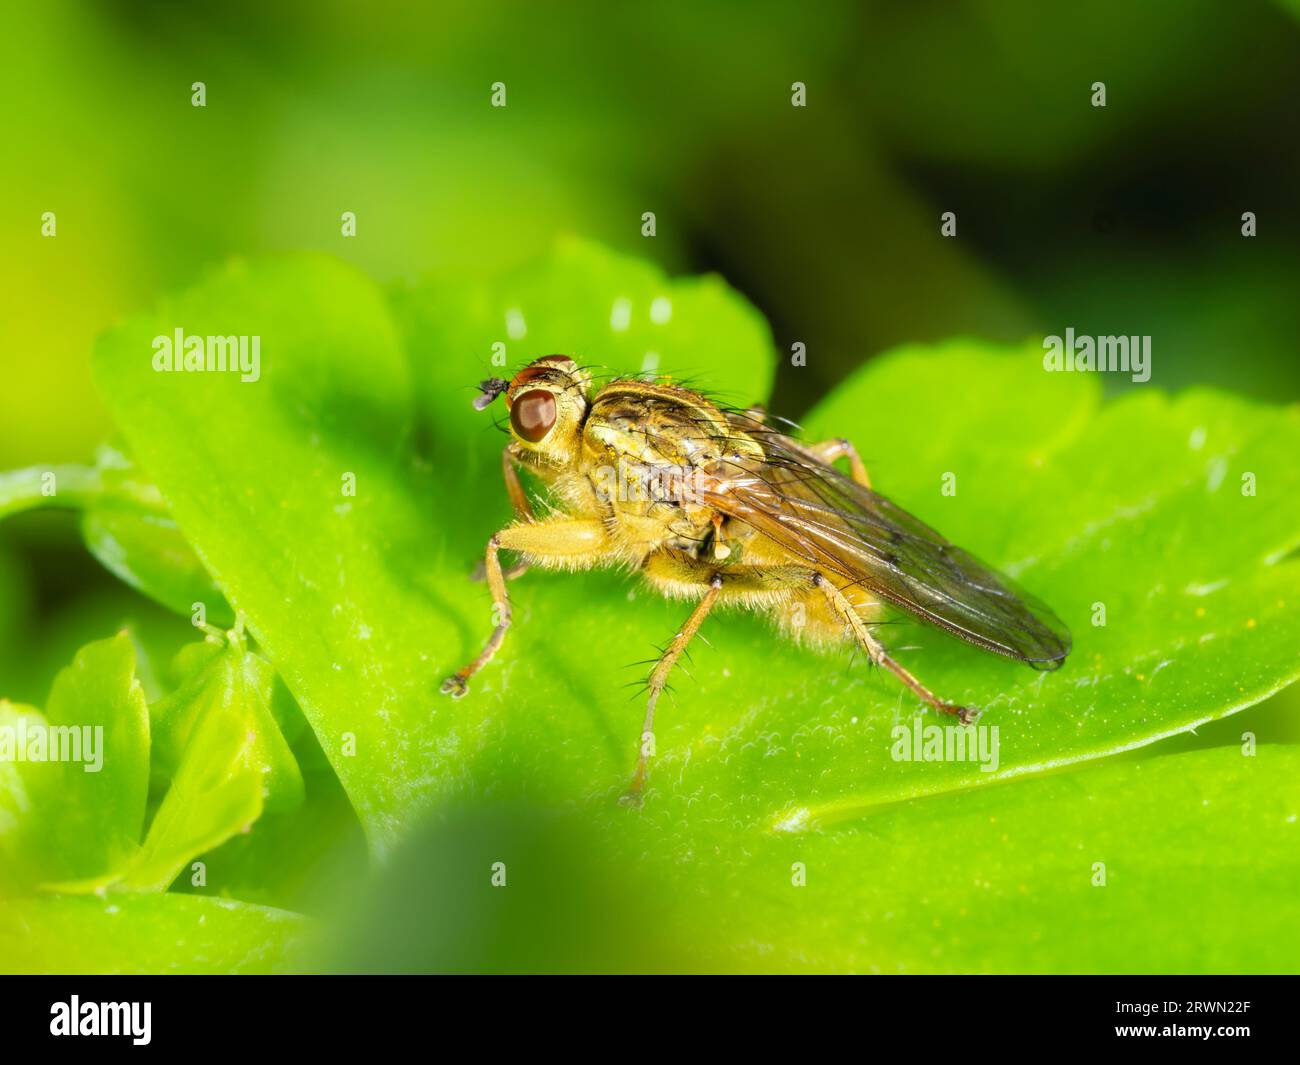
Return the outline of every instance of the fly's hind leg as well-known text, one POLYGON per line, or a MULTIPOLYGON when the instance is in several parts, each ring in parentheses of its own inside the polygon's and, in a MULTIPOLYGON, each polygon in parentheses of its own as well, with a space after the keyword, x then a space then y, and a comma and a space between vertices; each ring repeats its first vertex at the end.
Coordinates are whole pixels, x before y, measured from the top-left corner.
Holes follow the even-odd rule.
POLYGON ((440 691, 457 699, 467 693, 467 681, 489 662, 500 646, 511 623, 511 608, 499 556, 499 549, 522 551, 530 560, 572 569, 588 568, 605 558, 606 534, 601 521, 560 516, 542 521, 510 526, 489 539, 485 554, 484 569, 493 601, 494 630, 479 655, 470 663, 443 681, 440 691))
POLYGON ((863 487, 871 488, 870 480, 864 463, 853 444, 847 438, 836 438, 805 446, 806 451, 823 462, 830 464, 840 457, 847 457, 850 464, 852 479, 863 487))
MULTIPOLYGON (((846 438, 836 438, 811 444, 792 439, 788 441, 796 450, 801 451, 825 463, 830 464, 840 457, 847 457, 850 463, 852 479, 863 487, 871 488, 870 480, 864 463, 853 444, 846 438)), ((762 405, 754 405, 745 411, 742 418, 757 426, 766 426, 768 421, 768 413, 762 405)))
POLYGON ((859 644, 865 649, 872 661, 890 671, 923 701, 938 711, 956 715, 963 725, 972 724, 978 716, 978 710, 941 700, 890 655, 855 610, 843 592, 819 572, 814 581, 828 601, 832 609, 846 624, 859 644))

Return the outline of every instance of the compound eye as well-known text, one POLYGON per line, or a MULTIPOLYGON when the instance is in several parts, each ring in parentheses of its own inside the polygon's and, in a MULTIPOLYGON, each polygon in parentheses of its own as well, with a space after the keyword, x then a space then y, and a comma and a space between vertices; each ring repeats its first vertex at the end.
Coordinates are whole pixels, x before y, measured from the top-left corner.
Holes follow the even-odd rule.
POLYGON ((555 424, 557 413, 556 401, 553 393, 539 388, 515 397, 511 405, 510 419, 513 430, 523 440, 535 443, 543 439, 555 424))

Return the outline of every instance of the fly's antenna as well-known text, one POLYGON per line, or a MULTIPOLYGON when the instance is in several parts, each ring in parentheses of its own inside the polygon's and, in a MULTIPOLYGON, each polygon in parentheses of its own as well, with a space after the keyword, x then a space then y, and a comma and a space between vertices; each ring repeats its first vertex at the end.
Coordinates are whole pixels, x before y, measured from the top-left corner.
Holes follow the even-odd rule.
POLYGON ((480 382, 478 387, 481 394, 473 399, 473 405, 476 410, 481 411, 485 409, 501 394, 508 388, 509 382, 501 378, 489 378, 480 382))

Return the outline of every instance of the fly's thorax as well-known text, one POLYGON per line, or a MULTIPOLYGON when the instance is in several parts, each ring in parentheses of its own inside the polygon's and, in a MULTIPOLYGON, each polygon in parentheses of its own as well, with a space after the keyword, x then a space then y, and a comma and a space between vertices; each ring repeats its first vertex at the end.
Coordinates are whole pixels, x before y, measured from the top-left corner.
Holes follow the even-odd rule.
POLYGON ((716 405, 692 390, 635 381, 616 381, 596 395, 583 432, 584 463, 595 478, 609 488, 611 496, 625 502, 655 502, 700 508, 703 495, 731 465, 763 455, 760 445, 732 426, 716 405))

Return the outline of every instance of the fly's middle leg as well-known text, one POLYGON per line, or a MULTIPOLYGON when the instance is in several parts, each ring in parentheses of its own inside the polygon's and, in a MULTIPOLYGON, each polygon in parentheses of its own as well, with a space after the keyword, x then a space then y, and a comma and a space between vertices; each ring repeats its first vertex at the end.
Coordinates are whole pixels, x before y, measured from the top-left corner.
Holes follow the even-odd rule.
POLYGON ((815 578, 815 583, 829 602, 831 608, 845 623, 859 644, 863 647, 874 662, 891 672, 919 698, 934 709, 944 713, 955 714, 963 725, 973 724, 980 712, 973 708, 960 706, 940 699, 891 656, 858 614, 842 591, 819 572, 815 578))
POLYGON ((623 805, 638 807, 641 803, 653 749, 653 724, 657 701, 671 671, 717 601, 728 596, 769 595, 775 603, 810 590, 813 572, 805 567, 786 565, 718 565, 676 551, 662 550, 650 554, 643 566, 644 576, 654 585, 669 595, 695 595, 704 590, 699 602, 655 665, 649 680, 649 693, 636 770, 630 787, 620 800, 623 805))
POLYGON ((623 805, 640 806, 654 743, 653 725, 656 703, 672 670, 714 605, 722 589, 722 578, 715 574, 710 579, 708 589, 679 631, 674 636, 652 671, 648 682, 649 692, 646 713, 643 725, 637 766, 630 787, 620 800, 623 805))

